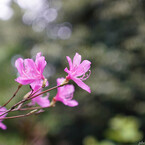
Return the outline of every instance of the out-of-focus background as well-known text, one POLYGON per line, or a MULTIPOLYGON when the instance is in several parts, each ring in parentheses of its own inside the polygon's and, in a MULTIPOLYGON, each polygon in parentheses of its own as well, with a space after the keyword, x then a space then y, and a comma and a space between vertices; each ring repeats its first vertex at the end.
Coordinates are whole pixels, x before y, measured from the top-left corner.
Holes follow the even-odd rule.
MULTIPOLYGON (((50 87, 56 85, 56 78, 66 76, 64 69, 68 64, 65 56, 73 57, 76 52, 80 53, 83 59, 87 59, 91 61, 92 65, 91 69, 92 73, 89 79, 84 82, 91 87, 92 93, 90 94, 76 86, 75 99, 79 102, 79 106, 73 108, 65 106, 61 103, 57 103, 56 107, 48 109, 44 114, 20 119, 6 120, 4 122, 8 127, 6 131, 0 130, 0 145, 123 145, 127 144, 136 145, 143 143, 145 144, 145 78, 145 0, 81 0, 77 1, 73 0, 0 0, 0 105, 7 101, 16 89, 18 84, 14 80, 17 76, 17 71, 14 66, 14 62, 18 57, 27 58, 35 58, 36 53, 41 51, 46 58, 48 63, 44 73, 44 75, 49 79, 50 87)), ((26 92, 30 90, 26 85, 18 94, 16 98, 7 106, 8 108, 22 97, 26 92)), ((56 90, 50 93, 50 98, 56 94, 56 90)), ((16 115, 13 113, 10 115, 16 115)))

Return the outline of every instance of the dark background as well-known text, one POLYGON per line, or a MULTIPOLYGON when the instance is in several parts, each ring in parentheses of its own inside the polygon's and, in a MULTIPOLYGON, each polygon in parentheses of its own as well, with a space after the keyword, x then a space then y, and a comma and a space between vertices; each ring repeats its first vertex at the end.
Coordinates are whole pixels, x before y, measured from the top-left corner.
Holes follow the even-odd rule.
MULTIPOLYGON (((79 102, 79 106, 73 108, 66 106, 58 102, 54 108, 47 109, 43 114, 20 119, 6 120, 4 122, 8 128, 6 131, 0 130, 0 145, 120 145, 129 144, 137 145, 144 142, 145 138, 144 134, 145 130, 145 0, 81 0, 77 1, 73 0, 7 0, 1 0, 0 5, 0 98, 0 103, 2 104, 7 101, 16 89, 18 84, 14 80, 17 76, 17 71, 14 66, 14 62, 18 57, 29 58, 35 58, 36 53, 41 51, 46 58, 48 64, 45 70, 44 74, 48 79, 51 87, 55 85, 57 77, 65 77, 66 73, 62 70, 68 65, 66 56, 73 58, 76 52, 82 55, 82 59, 89 59, 92 63, 91 69, 92 73, 89 79, 84 82, 91 87, 92 93, 90 94, 76 86, 75 99, 79 102)), ((17 96, 8 106, 8 108, 17 101, 21 99, 23 95, 29 91, 29 86, 24 86, 17 96)), ((56 91, 50 92, 50 98, 56 95, 56 91)), ((16 114, 12 113, 8 116, 16 114)))

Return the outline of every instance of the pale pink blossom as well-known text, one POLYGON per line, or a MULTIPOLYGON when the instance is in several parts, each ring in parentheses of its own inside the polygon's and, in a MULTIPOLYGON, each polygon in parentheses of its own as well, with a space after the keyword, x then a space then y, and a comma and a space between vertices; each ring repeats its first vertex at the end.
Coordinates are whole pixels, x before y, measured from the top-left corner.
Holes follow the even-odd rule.
POLYGON ((73 59, 73 63, 70 57, 68 56, 66 57, 68 61, 69 65, 69 69, 70 67, 69 71, 67 67, 63 70, 68 73, 68 76, 66 78, 67 80, 71 80, 70 79, 74 81, 78 86, 90 93, 91 93, 91 91, 90 87, 83 82, 85 80, 89 77, 90 73, 90 72, 89 68, 90 69, 91 62, 87 60, 83 60, 81 64, 81 55, 80 55, 77 53, 76 53, 73 59), (87 72, 89 71, 89 75, 86 75, 86 71, 87 72))
MULTIPOLYGON (((8 129, 7 128, 6 125, 1 122, 4 121, 0 119, 0 128, 4 130, 8 129)), ((0 115, 7 111, 8 110, 4 107, 0 108, 0 115)), ((2 118, 6 117, 7 113, 1 116, 0 117, 1 118, 2 118)))
POLYGON ((40 84, 42 79, 43 81, 45 77, 43 76, 43 72, 45 67, 47 63, 44 56, 41 56, 41 52, 40 52, 38 53, 37 53, 35 62, 34 63, 33 59, 25 59, 23 60, 22 58, 18 58, 15 62, 15 67, 16 67, 18 71, 20 76, 16 79, 14 80, 21 84, 24 85, 35 83, 38 82, 36 83, 40 84))
MULTIPOLYGON (((47 94, 44 98, 43 95, 40 95, 32 99, 30 104, 28 104, 32 106, 35 105, 36 103, 42 107, 49 107, 50 106, 50 102, 48 98, 49 97, 49 93, 47 93, 47 94)), ((34 84, 34 82, 31 86, 33 90, 32 94, 33 93, 36 93, 33 95, 36 95, 40 93, 41 93, 41 89, 40 89, 42 85, 38 84, 34 84), (40 90, 37 92, 35 91, 40 90)), ((49 84, 45 85, 48 86, 48 85, 49 84)))
MULTIPOLYGON (((54 98, 55 101, 60 101, 64 104, 71 107, 74 107, 78 105, 78 102, 76 100, 72 100, 73 96, 73 94, 75 90, 73 85, 66 85, 61 87, 60 86, 57 90, 57 93, 55 97, 54 98)), ((57 85, 58 85, 62 84, 65 79, 63 78, 58 78, 57 81, 57 85)))

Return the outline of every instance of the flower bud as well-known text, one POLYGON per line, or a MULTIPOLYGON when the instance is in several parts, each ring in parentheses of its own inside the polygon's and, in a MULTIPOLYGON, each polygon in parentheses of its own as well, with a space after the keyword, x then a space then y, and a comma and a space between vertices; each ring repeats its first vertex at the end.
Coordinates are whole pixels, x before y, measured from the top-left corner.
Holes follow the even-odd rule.
POLYGON ((26 99, 30 96, 31 92, 29 92, 22 98, 26 99))
POLYGON ((38 111, 37 110, 37 109, 35 109, 29 112, 31 113, 28 114, 32 114, 38 111))
POLYGON ((46 77, 43 81, 42 87, 43 89, 46 85, 47 81, 46 77))
POLYGON ((60 84, 63 85, 68 84, 69 80, 67 78, 60 84))

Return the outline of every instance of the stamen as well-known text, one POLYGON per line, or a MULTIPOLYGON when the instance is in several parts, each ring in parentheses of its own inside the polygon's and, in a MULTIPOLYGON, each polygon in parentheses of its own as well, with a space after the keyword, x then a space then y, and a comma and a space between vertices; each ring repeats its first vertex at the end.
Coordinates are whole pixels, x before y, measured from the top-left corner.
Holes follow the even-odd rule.
POLYGON ((90 73, 88 74, 84 74, 80 79, 84 81, 85 80, 89 78, 91 74, 91 70, 87 71, 90 73))

